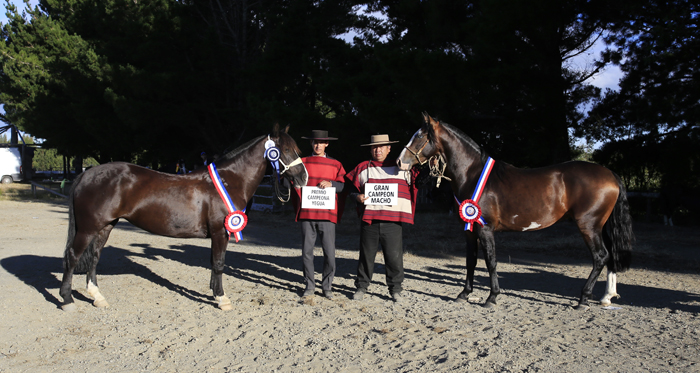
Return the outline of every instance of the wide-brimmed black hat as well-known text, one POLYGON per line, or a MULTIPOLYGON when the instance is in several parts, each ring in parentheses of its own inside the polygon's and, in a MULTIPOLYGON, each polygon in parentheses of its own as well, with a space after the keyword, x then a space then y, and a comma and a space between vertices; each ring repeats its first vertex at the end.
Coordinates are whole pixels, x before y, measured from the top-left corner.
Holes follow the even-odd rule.
POLYGON ((328 136, 328 131, 324 130, 312 130, 312 132, 311 137, 303 137, 302 135, 302 139, 317 140, 337 140, 337 138, 331 137, 328 136))

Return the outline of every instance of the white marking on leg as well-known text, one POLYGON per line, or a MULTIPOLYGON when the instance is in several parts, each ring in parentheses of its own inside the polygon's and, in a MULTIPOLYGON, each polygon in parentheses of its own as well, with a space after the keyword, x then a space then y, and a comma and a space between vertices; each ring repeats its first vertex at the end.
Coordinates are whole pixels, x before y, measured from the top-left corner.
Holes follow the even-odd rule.
POLYGON ((92 283, 92 281, 89 281, 87 287, 87 291, 90 296, 94 299, 93 305, 100 308, 108 307, 109 305, 106 301, 106 300, 100 292, 97 286, 92 283))
POLYGON ((536 229, 542 226, 539 224, 535 222, 531 222, 530 225, 531 226, 525 227, 524 226, 523 231, 531 230, 532 229, 536 229))
POLYGON ((517 214, 513 216, 511 220, 511 223, 514 224, 515 224, 515 222, 516 218, 520 215, 518 215, 517 214))
POLYGON ((600 300, 602 306, 607 306, 611 305, 612 298, 618 298, 620 297, 616 290, 616 273, 608 270, 607 277, 606 292, 604 296, 600 300))
POLYGON ((233 309, 232 304, 229 298, 224 294, 222 297, 215 296, 215 300, 216 300, 220 309, 226 311, 231 310, 233 309))

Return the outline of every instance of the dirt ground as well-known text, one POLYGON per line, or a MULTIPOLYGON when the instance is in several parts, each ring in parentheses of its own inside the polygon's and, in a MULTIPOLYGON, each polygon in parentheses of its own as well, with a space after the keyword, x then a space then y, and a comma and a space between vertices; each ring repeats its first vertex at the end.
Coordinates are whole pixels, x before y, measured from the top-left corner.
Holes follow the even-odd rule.
MULTIPOLYGON (((590 258, 574 226, 565 222, 539 232, 497 234, 501 293, 495 310, 480 307, 488 292, 488 279, 483 260, 479 261, 476 277, 476 303, 460 303, 453 300, 464 285, 465 261, 459 223, 445 214, 419 214, 416 226, 405 229, 405 302, 394 304, 387 293, 381 256, 372 286, 363 301, 351 301, 357 256, 357 220, 346 215, 338 228, 338 257, 333 301, 317 296, 312 300, 300 301, 301 288, 300 229, 290 216, 252 213, 241 243, 230 242, 223 285, 235 308, 227 313, 217 309, 209 288, 209 240, 175 239, 151 235, 124 222, 118 224, 106 246, 98 268, 98 284, 110 307, 94 308, 85 290, 85 276, 75 276, 73 286, 78 310, 70 314, 61 310, 58 292, 67 227, 67 205, 59 201, 4 201, 0 201, 0 371, 24 372, 70 371, 178 371, 247 372, 254 371, 311 372, 420 371, 577 372, 700 372, 700 229, 696 227, 667 227, 657 224, 635 223, 636 241, 633 268, 617 277, 620 296, 609 309, 596 304, 586 311, 573 310, 590 268, 590 258), (444 232, 434 229, 437 222, 451 229, 444 232)), ((604 292, 603 275, 593 291, 597 300, 604 292)), ((322 266, 321 250, 317 248, 317 272, 322 266)))

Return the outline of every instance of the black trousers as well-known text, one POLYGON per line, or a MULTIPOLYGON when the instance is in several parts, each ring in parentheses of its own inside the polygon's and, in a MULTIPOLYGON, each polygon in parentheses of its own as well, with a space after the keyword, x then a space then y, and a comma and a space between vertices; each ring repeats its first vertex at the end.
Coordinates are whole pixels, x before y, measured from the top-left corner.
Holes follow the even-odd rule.
POLYGON ((320 236, 324 257, 322 284, 322 290, 331 290, 331 287, 336 269, 335 254, 335 224, 329 221, 301 220, 302 240, 302 254, 303 272, 306 285, 306 289, 315 289, 314 268, 314 248, 317 236, 320 236))
POLYGON ((386 280, 390 293, 402 291, 402 283, 404 279, 402 232, 402 224, 397 222, 373 221, 372 224, 361 222, 360 249, 360 253, 357 272, 357 279, 355 285, 358 289, 367 289, 371 282, 374 270, 374 264, 379 245, 381 244, 384 257, 386 272, 386 280))

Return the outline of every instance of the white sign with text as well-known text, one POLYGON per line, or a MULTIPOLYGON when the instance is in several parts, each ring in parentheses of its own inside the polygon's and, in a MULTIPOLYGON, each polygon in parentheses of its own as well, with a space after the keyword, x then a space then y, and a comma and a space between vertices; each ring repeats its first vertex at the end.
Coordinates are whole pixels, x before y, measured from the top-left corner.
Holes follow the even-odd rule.
POLYGON ((335 208, 336 189, 332 187, 323 188, 306 186, 302 188, 302 208, 307 209, 324 209, 331 210, 335 208))
POLYGON ((367 205, 387 205, 392 206, 397 204, 398 198, 398 184, 394 183, 384 184, 386 183, 365 183, 365 197, 367 197, 364 204, 367 205))

